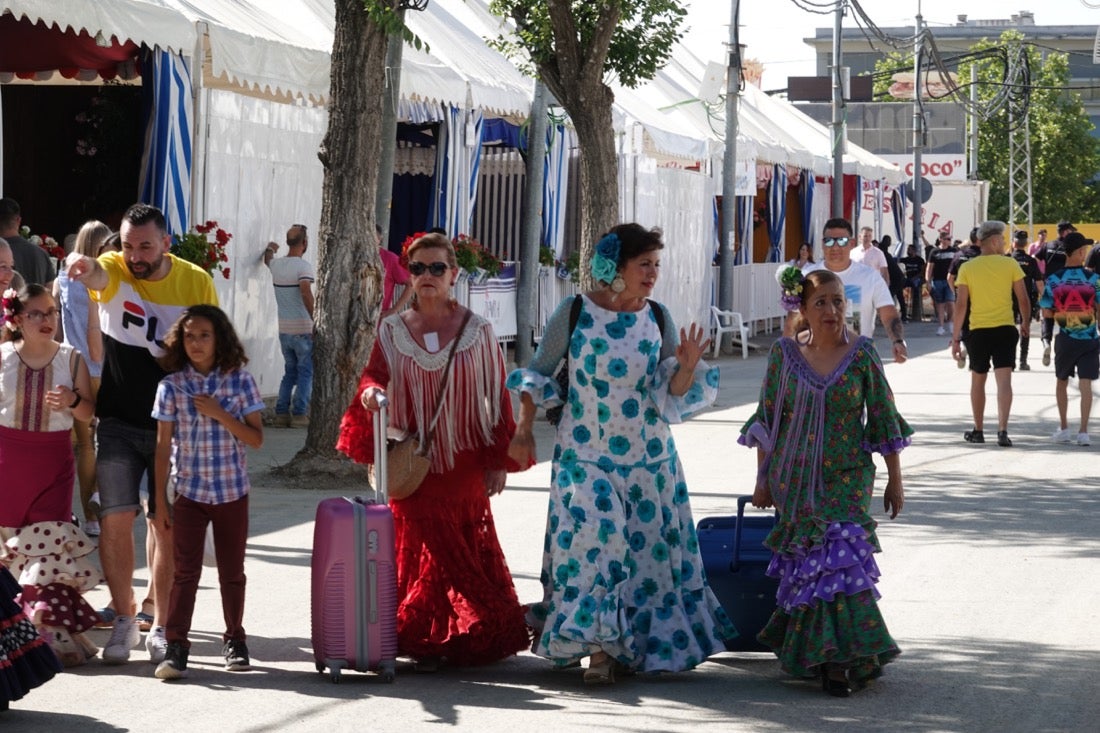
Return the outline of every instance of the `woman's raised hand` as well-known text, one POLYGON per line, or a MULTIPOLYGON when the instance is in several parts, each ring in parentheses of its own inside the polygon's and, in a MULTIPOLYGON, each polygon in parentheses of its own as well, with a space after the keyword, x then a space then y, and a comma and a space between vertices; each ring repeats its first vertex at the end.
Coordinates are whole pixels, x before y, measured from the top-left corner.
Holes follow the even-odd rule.
POLYGON ((680 342, 676 351, 676 357, 682 370, 692 371, 711 344, 711 340, 707 337, 705 329, 692 322, 688 331, 681 327, 680 334, 680 342))

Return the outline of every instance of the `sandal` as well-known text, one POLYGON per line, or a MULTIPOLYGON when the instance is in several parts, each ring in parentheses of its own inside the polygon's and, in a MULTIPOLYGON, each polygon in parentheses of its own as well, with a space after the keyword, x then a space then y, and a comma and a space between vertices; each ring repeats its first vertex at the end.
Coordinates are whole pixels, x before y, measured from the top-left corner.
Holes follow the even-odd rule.
POLYGON ((110 607, 105 607, 98 610, 99 621, 95 624, 95 628, 100 629, 106 629, 113 628, 114 622, 117 615, 116 611, 110 607))
POLYGON ((983 432, 982 430, 975 429, 973 430, 964 432, 964 440, 967 442, 976 444, 985 442, 983 432))
POLYGON ((1011 447, 1013 444, 1008 436, 1007 431, 998 431, 997 436, 997 442, 999 446, 1004 447, 1011 447))
POLYGON ((614 684, 616 663, 610 656, 605 654, 603 660, 597 663, 590 661, 588 668, 584 672, 583 680, 586 685, 609 685, 614 684))

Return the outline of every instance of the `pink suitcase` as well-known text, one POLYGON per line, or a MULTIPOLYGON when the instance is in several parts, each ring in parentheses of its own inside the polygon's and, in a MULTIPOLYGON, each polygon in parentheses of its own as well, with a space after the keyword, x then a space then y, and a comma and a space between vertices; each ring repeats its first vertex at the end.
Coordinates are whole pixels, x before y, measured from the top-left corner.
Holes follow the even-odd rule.
POLYGON ((394 682, 397 650, 397 601, 393 517, 385 496, 385 448, 378 443, 385 435, 386 416, 384 407, 375 416, 375 456, 382 456, 376 466, 378 502, 361 498, 330 498, 319 503, 316 514, 312 560, 312 642, 317 670, 323 674, 327 668, 333 682, 339 682, 342 670, 377 671, 385 682, 394 682))

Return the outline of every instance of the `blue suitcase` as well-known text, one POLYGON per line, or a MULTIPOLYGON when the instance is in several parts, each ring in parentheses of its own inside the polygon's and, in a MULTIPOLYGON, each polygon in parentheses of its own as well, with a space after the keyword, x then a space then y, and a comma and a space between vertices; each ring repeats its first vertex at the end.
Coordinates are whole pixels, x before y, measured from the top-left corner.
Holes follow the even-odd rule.
POLYGON ((755 638, 764 627, 775 610, 778 579, 764 575, 773 553, 762 543, 776 523, 775 513, 745 515, 745 505, 751 501, 751 496, 740 496, 738 500, 738 512, 736 516, 707 517, 698 521, 697 530, 700 549, 708 584, 738 630, 739 636, 724 643, 728 651, 772 652, 755 638))

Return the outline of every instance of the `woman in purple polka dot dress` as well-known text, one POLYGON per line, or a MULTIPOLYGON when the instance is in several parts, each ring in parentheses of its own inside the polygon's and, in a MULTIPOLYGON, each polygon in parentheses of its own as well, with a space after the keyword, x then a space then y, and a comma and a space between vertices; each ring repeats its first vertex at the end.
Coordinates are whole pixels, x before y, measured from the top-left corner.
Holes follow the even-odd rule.
POLYGON ((800 278, 790 293, 799 304, 795 338, 781 338, 771 349, 757 411, 745 425, 738 442, 759 449, 759 468, 752 504, 762 508, 775 506, 780 518, 764 543, 774 552, 767 574, 779 578, 776 610, 757 638, 775 651, 783 670, 795 676, 820 679, 825 692, 843 698, 881 674, 882 666, 900 653, 877 606, 879 570, 873 556, 880 550, 870 509, 876 470, 871 452, 881 453, 889 474, 881 497, 891 520, 903 509, 904 493, 899 452, 910 443, 911 428, 898 412, 874 343, 867 337, 850 338, 845 323, 846 301, 842 280, 823 269, 800 278))
POLYGON ((0 477, 0 561, 23 587, 18 599, 28 617, 67 667, 82 664, 99 650, 83 634, 99 619, 81 595, 99 582, 100 574, 88 558, 96 546, 72 521, 74 462, 70 436, 73 418, 88 420, 95 414, 88 369, 80 353, 54 340, 59 315, 53 296, 42 285, 32 284, 18 295, 12 289, 2 293, 3 342, 0 346, 0 477))

